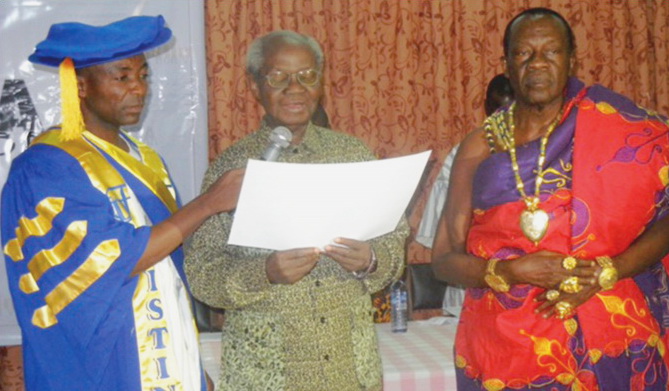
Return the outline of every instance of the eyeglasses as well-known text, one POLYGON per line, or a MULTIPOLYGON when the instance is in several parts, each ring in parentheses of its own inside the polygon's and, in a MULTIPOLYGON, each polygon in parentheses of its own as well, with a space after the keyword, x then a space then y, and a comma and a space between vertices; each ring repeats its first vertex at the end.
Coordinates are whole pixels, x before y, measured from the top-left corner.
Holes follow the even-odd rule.
POLYGON ((293 73, 289 73, 277 70, 269 73, 265 75, 268 85, 273 88, 279 89, 286 88, 290 83, 293 76, 294 75, 300 84, 305 87, 312 87, 316 85, 320 82, 320 72, 315 69, 306 69, 293 73))

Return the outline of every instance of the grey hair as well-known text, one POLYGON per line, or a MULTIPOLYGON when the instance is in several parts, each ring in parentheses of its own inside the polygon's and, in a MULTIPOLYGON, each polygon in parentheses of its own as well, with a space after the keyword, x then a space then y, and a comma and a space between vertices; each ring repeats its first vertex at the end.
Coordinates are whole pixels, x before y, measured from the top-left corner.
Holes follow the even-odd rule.
POLYGON ((280 30, 269 33, 254 40, 251 44, 247 53, 246 70, 256 81, 262 77, 261 72, 266 60, 266 56, 271 48, 281 44, 304 47, 311 51, 315 59, 318 70, 322 72, 324 60, 324 57, 322 49, 318 42, 312 37, 289 30, 280 30))

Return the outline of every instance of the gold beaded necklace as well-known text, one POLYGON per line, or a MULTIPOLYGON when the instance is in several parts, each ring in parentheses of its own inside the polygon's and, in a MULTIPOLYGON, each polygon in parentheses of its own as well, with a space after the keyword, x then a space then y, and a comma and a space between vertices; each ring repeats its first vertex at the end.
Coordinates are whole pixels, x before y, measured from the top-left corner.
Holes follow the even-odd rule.
POLYGON ((508 126, 502 140, 506 147, 509 153, 516 183, 516 187, 526 205, 526 209, 520 214, 520 227, 526 237, 536 245, 545 235, 547 231, 549 223, 549 218, 548 213, 539 207, 539 199, 540 189, 544 179, 544 174, 543 167, 546 156, 546 150, 549 137, 558 124, 562 116, 562 109, 558 114, 554 120, 549 124, 545 134, 541 137, 540 144, 540 151, 537 163, 537 176, 535 182, 535 191, 533 196, 528 196, 525 191, 524 184, 522 180, 516 154, 514 115, 515 101, 510 107, 507 113, 508 126))

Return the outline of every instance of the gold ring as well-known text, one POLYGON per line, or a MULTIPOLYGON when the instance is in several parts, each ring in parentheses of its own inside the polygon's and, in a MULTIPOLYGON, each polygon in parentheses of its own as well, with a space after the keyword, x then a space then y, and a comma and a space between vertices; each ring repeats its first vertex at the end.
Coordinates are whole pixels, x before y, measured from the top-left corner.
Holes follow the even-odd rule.
POLYGON ((569 303, 564 301, 560 301, 555 304, 555 309, 557 314, 556 317, 561 320, 572 315, 573 313, 573 306, 569 303))
POLYGON ((579 278, 575 276, 573 276, 563 280, 560 284, 559 289, 564 292, 569 293, 577 293, 581 291, 583 287, 581 286, 579 282, 579 278))
POLYGON ((552 302, 553 301, 557 300, 559 298, 560 294, 558 290, 553 289, 546 292, 546 296, 545 296, 547 300, 552 302))
POLYGON ((577 259, 571 256, 566 256, 562 261, 562 267, 567 270, 570 271, 574 269, 577 265, 577 259))

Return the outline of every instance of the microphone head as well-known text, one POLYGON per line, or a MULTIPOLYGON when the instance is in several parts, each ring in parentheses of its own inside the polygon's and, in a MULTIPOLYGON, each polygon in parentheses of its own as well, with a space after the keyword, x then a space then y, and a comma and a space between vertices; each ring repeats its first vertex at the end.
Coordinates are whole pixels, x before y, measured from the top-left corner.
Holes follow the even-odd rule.
POLYGON ((271 131, 269 138, 271 142, 281 147, 281 148, 285 148, 289 146, 292 139, 292 133, 287 127, 283 126, 278 126, 271 131))

